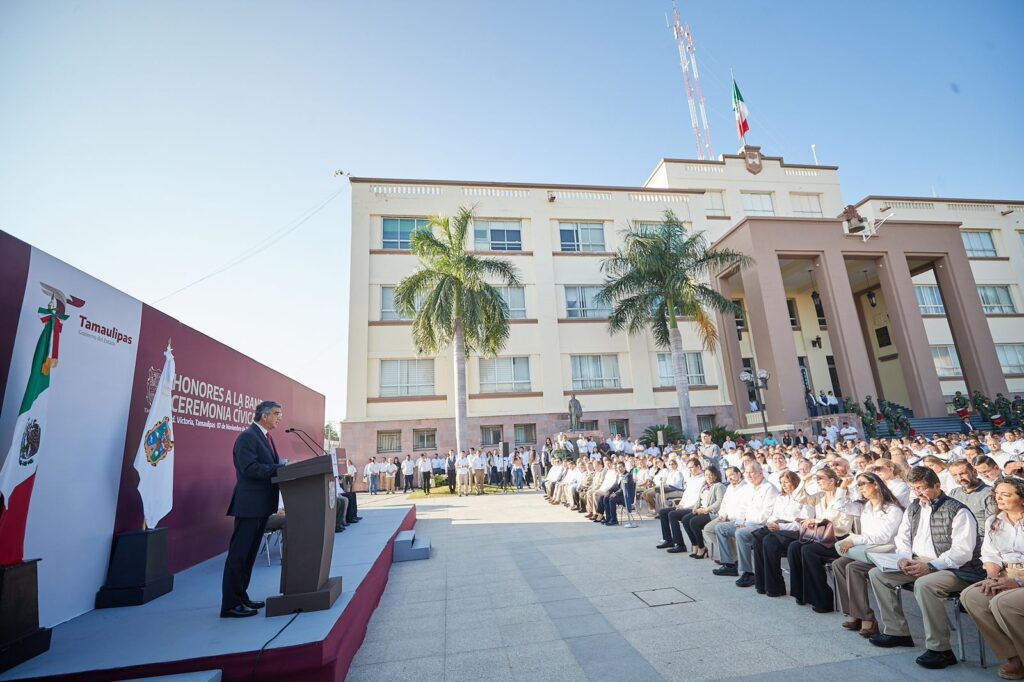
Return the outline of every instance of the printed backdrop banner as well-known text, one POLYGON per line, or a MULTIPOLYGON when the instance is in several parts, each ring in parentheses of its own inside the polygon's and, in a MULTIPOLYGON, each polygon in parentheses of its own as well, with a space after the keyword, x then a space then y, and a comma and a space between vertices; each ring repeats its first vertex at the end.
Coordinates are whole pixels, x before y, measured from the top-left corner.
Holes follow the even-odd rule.
MULTIPOLYGON (((164 351, 170 338, 174 351, 176 374, 172 395, 174 419, 174 463, 173 510, 158 524, 168 529, 169 569, 174 573, 226 551, 234 520, 226 515, 235 482, 232 447, 239 432, 251 425, 255 406, 264 399, 282 403, 284 416, 274 437, 281 457, 293 462, 314 456, 294 435, 283 433, 289 426, 303 429, 319 442, 323 439, 324 396, 150 307, 144 305, 124 457, 115 532, 141 529, 143 525, 142 503, 138 491, 138 474, 134 467, 139 435, 144 429, 164 361, 164 351)), ((256 322, 252 333, 260 333, 256 322)))
MULTIPOLYGON (((37 468, 26 527, 25 558, 39 558, 39 618, 44 626, 52 626, 93 608, 95 595, 106 577, 123 455, 125 433, 138 344, 142 303, 35 248, 30 252, 27 276, 21 291, 5 291, 2 297, 19 296, 21 304, 0 415, 0 443, 10 444, 40 331, 38 310, 54 299, 60 304, 59 312, 68 315, 61 334, 59 363, 51 372, 44 434, 35 458, 37 468)), ((3 244, 11 240, 3 234, 3 244)))

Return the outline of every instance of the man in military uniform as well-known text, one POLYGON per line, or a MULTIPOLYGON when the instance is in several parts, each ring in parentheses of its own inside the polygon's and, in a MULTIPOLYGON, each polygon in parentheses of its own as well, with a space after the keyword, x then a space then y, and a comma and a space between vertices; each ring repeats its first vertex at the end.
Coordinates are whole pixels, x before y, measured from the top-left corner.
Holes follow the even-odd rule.
POLYGON ((985 421, 989 421, 991 416, 991 408, 989 400, 985 396, 981 394, 979 390, 974 390, 971 399, 972 406, 977 414, 982 417, 985 421))
POLYGON ((956 391, 954 397, 952 401, 953 406, 955 410, 959 410, 964 409, 969 407, 969 402, 967 398, 963 395, 961 391, 956 391))
POLYGON ((1019 428, 1024 422, 1024 400, 1020 395, 1016 395, 1011 405, 1011 415, 1014 422, 1019 428))
POLYGON ((1011 420, 1011 402, 1001 393, 997 393, 996 398, 993 404, 994 409, 993 414, 1000 414, 1006 421, 1008 425, 1011 420))

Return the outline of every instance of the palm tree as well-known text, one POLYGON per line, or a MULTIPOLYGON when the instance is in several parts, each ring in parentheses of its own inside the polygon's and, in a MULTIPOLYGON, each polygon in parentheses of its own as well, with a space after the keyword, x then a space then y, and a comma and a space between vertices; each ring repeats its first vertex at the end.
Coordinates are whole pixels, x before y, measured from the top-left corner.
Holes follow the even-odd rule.
POLYGON ((504 347, 510 334, 508 305, 491 281, 498 281, 500 286, 521 286, 518 269, 506 260, 481 257, 467 250, 466 243, 473 217, 472 209, 461 207, 454 218, 435 216, 429 219, 426 227, 411 234, 411 249, 420 261, 420 269, 402 280, 395 289, 395 309, 404 317, 413 318, 413 340, 418 355, 436 355, 451 343, 453 351, 456 406, 456 451, 466 449, 467 438, 466 427, 467 411, 466 362, 467 354, 473 352, 494 356, 504 347))
POLYGON ((671 348, 673 373, 681 422, 687 437, 695 437, 698 431, 696 416, 691 408, 685 355, 678 321, 688 318, 695 322, 705 350, 714 351, 719 338, 710 311, 739 314, 741 309, 705 282, 709 275, 735 265, 745 267, 753 261, 749 256, 729 249, 709 250, 709 241, 704 232, 689 233, 671 210, 665 210, 662 222, 655 227, 642 230, 629 228, 623 232, 623 246, 600 266, 607 277, 598 299, 613 309, 609 317, 609 330, 613 333, 625 332, 636 334, 649 327, 659 348, 671 348))

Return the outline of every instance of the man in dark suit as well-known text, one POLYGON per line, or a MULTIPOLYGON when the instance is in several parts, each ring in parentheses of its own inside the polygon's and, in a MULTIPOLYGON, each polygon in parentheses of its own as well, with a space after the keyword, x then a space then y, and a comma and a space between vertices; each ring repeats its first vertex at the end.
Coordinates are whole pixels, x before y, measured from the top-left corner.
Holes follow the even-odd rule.
POLYGON ((234 528, 225 563, 222 584, 221 618, 237 618, 257 615, 257 609, 264 607, 264 602, 251 600, 247 592, 254 563, 269 516, 278 510, 279 488, 270 481, 287 462, 280 460, 270 432, 278 425, 282 415, 281 404, 271 401, 263 401, 256 408, 253 425, 238 435, 233 450, 233 459, 236 472, 236 483, 227 514, 235 517, 234 528))
POLYGON ((455 494, 456 482, 456 459, 454 451, 455 450, 449 449, 447 457, 445 461, 445 473, 449 489, 451 494, 455 494))

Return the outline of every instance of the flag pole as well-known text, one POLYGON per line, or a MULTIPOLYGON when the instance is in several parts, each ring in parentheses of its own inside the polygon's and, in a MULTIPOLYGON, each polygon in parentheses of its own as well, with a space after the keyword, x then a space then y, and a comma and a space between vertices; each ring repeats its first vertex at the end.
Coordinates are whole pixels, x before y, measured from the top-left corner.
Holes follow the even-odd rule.
MULTIPOLYGON (((733 97, 735 97, 736 84, 734 72, 732 66, 730 69, 730 73, 732 81, 733 89, 733 97)), ((744 149, 747 146, 746 133, 743 133, 741 137, 744 149)))

